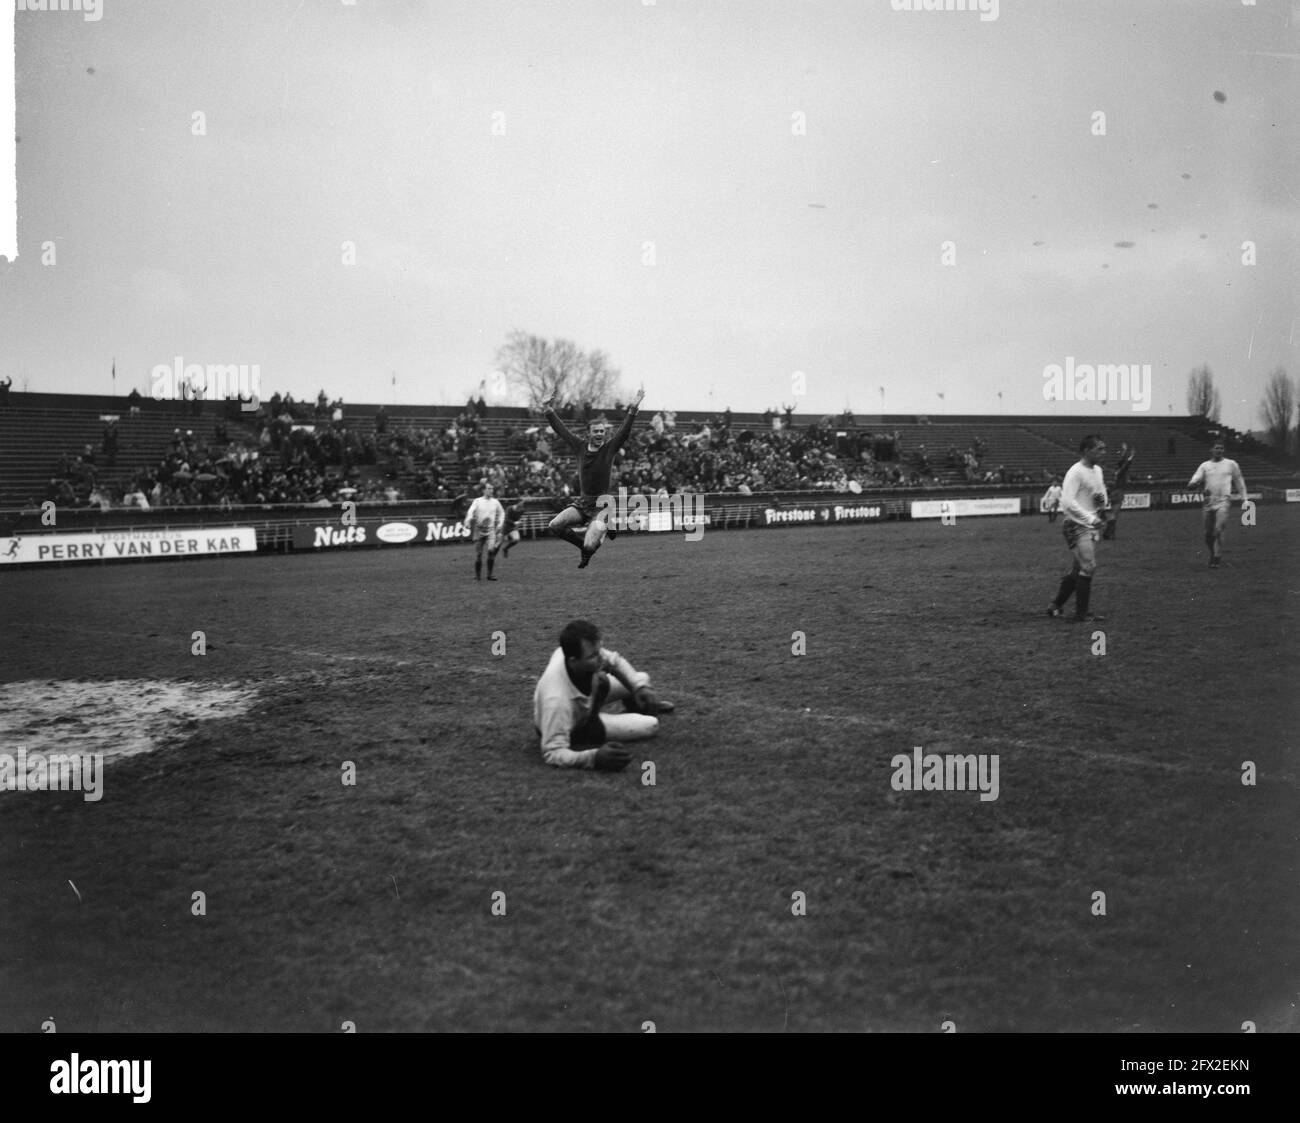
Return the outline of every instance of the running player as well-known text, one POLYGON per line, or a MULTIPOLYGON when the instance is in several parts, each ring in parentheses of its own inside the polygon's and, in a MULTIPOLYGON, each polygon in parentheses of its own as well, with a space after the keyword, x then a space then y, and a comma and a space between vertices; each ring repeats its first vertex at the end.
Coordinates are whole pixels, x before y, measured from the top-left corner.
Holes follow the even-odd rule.
POLYGON ((1042 507, 1047 515, 1049 524, 1054 523, 1059 513, 1062 490, 1058 477, 1053 477, 1042 499, 1042 507))
POLYGON ((553 430, 570 446, 578 461, 581 493, 550 522, 548 530, 578 547, 582 553, 578 568, 585 568, 609 531, 605 519, 598 514, 601 497, 608 494, 614 457, 630 435, 638 408, 644 396, 643 388, 628 408, 625 418, 613 437, 609 437, 609 423, 600 415, 588 424, 588 434, 585 442, 567 429, 553 408, 555 394, 542 403, 544 413, 553 430))
POLYGON ((1203 515, 1205 542, 1210 552, 1209 567, 1220 568, 1222 536, 1227 522, 1234 486, 1239 493, 1243 508, 1248 502, 1246 483, 1237 462, 1224 456, 1225 447, 1222 440, 1216 440, 1211 449, 1212 459, 1201 464, 1187 485, 1189 489, 1203 485, 1205 493, 1203 515))
POLYGON ((482 580, 483 555, 486 548, 487 558, 488 581, 495 581, 493 570, 496 554, 500 544, 500 533, 505 517, 501 502, 494 497, 494 486, 487 482, 483 486, 483 494, 472 502, 464 519, 464 525, 469 529, 476 548, 475 563, 475 580, 482 580))
POLYGON ((1101 536, 1103 540, 1116 540, 1117 522, 1122 505, 1129 474, 1136 451, 1135 447, 1131 449, 1126 443, 1121 443, 1118 462, 1112 486, 1109 492, 1109 509, 1106 519, 1106 525, 1101 536))
POLYGON ((521 540, 521 533, 517 527, 526 512, 522 499, 505 509, 501 535, 502 553, 507 557, 511 547, 518 544, 521 540))
POLYGON ((1080 447, 1081 459, 1066 472, 1062 491, 1063 533, 1073 557, 1072 572, 1061 579, 1057 596, 1047 609, 1048 617, 1061 617, 1066 603, 1073 594, 1076 598, 1075 622, 1095 622, 1103 618, 1089 614, 1092 579, 1096 568, 1095 545, 1105 521, 1105 513, 1108 503, 1103 474, 1099 462, 1106 452, 1104 441, 1098 436, 1088 435, 1083 438, 1080 447))

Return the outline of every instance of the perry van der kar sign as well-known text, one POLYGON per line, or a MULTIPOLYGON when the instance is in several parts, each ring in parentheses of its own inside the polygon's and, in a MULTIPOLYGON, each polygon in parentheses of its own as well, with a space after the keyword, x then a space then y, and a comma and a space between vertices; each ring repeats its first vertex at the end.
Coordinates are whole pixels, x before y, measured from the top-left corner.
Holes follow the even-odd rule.
POLYGON ((144 558, 163 558, 255 552, 257 548, 255 532, 252 527, 221 527, 212 529, 182 528, 171 530, 124 530, 74 534, 38 534, 0 538, 0 563, 15 564, 41 562, 134 560, 144 558))
POLYGON ((293 531, 293 548, 298 549, 324 549, 342 547, 392 545, 412 543, 427 544, 469 540, 469 531, 461 522, 437 519, 424 521, 419 525, 403 522, 360 521, 354 525, 343 525, 336 523, 308 526, 294 526, 293 531))

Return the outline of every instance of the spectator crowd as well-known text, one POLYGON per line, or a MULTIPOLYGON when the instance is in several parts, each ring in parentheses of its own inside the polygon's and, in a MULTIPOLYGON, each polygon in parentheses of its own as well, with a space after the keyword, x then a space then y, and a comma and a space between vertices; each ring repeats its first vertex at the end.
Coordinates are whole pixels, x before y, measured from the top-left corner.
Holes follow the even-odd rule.
MULTIPOLYGON (((484 435, 485 401, 473 399, 445 425, 393 426, 384 407, 360 424, 347 422, 342 398, 331 401, 323 390, 312 405, 277 392, 257 413, 240 415, 240 425, 255 437, 231 440, 226 419, 216 419, 210 439, 176 428, 156 464, 135 472, 121 488, 100 478, 117 464, 120 442, 117 420, 106 422, 99 448, 91 444, 61 458, 44 497, 64 505, 161 507, 283 504, 328 505, 347 499, 364 502, 463 498, 458 492, 491 483, 499 495, 563 499, 576 489, 576 466, 568 451, 541 419, 511 419, 491 448, 484 435)), ((906 450, 898 431, 874 433, 858 428, 849 410, 800 427, 794 424, 793 407, 765 411, 762 425, 735 425, 730 408, 706 422, 679 427, 674 411, 659 411, 635 429, 616 459, 612 486, 647 493, 686 491, 753 493, 787 490, 845 491, 886 487, 924 487, 940 482, 925 444, 906 450)), ((1029 474, 986 466, 986 443, 977 436, 965 451, 950 445, 943 464, 971 483, 1030 483, 1029 474)), ((571 404, 562 412, 578 433, 595 414, 588 404, 571 404)))

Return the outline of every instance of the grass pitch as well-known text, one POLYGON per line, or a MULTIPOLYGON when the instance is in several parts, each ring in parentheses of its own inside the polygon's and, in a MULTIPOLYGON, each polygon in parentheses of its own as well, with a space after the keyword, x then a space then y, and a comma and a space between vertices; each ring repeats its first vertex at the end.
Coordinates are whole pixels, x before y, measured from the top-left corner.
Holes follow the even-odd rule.
MULTIPOLYGON (((1117 543, 1102 543, 1093 609, 1109 618, 1096 628, 1047 619, 1042 612, 1068 562, 1059 527, 1034 518, 791 530, 619 538, 580 573, 571 546, 528 541, 498 565, 499 582, 475 584, 466 548, 409 548, 3 574, 0 697, 12 711, 60 696, 58 683, 117 680, 118 718, 79 733, 110 748, 159 682, 246 692, 245 712, 157 725, 158 749, 109 762, 99 803, 75 793, 1 793, 0 1030, 128 1030, 456 1030, 780 1030, 987 1031, 1236 1031, 1297 1029, 1297 705, 1300 509, 1265 507, 1256 528, 1230 527, 1226 569, 1206 569, 1198 512, 1125 513, 1117 543), (678 705, 624 774, 573 773, 544 767, 531 734, 531 691, 565 621, 582 615, 678 705), (913 750, 999 755, 1000 793, 894 791, 890 759, 913 750), (207 655, 191 655, 194 631, 206 633, 207 655), (345 760, 356 763, 355 787, 340 782, 345 760), (655 763, 655 785, 642 784, 641 760, 655 763), (1242 785, 1244 761, 1255 763, 1257 785, 1242 785)), ((50 704, 49 722, 89 723, 50 704)))

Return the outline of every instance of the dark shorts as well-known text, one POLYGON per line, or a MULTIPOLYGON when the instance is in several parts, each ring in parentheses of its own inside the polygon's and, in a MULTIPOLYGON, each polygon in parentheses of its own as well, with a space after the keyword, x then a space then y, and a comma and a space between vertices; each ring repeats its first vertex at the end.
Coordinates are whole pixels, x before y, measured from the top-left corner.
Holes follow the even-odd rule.
POLYGON ((585 724, 573 730, 570 739, 571 745, 575 747, 590 747, 603 745, 606 741, 606 731, 598 713, 592 716, 585 724))
POLYGON ((599 509, 599 496, 581 496, 571 500, 566 507, 576 509, 584 516, 584 520, 589 522, 595 517, 599 509))

